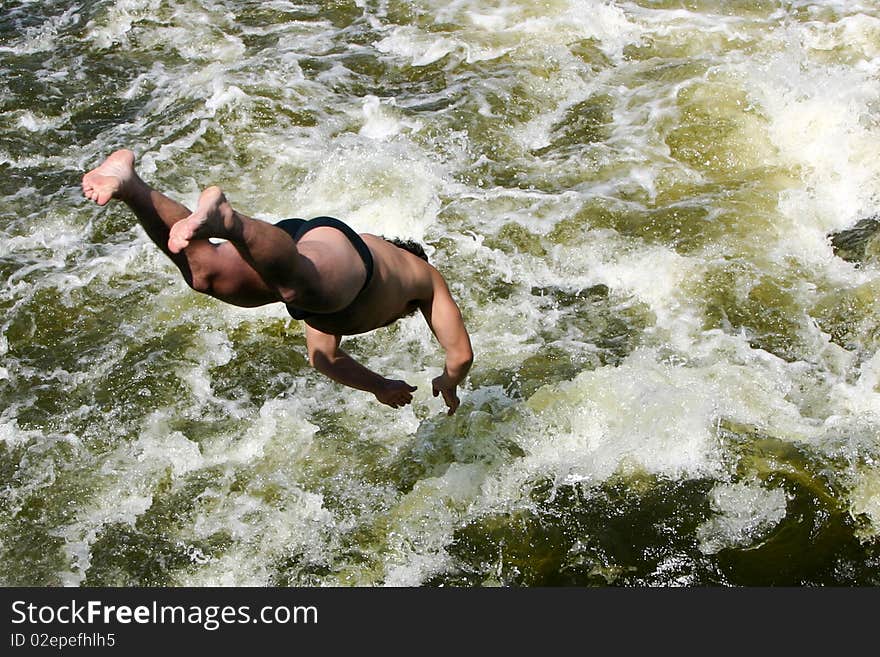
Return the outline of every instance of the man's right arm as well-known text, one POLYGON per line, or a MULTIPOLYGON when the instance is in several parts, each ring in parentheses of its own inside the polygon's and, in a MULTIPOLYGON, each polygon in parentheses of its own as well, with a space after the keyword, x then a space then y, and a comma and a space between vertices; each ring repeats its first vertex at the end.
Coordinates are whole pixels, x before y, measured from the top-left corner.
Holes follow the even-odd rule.
POLYGON ((368 369, 339 348, 341 337, 324 333, 306 324, 306 338, 309 360, 313 367, 326 376, 337 382, 352 388, 369 392, 375 395, 378 401, 396 409, 412 402, 412 392, 417 389, 401 380, 390 380, 368 369))

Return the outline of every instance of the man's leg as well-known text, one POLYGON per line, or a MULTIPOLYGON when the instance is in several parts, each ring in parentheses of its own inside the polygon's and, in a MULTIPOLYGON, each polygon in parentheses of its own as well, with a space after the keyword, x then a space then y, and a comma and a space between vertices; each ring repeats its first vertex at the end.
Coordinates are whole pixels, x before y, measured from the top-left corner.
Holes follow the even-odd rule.
POLYGON ((192 215, 187 208, 150 187, 140 179, 134 169, 134 155, 130 151, 122 150, 114 153, 98 167, 83 176, 82 186, 85 196, 103 206, 112 199, 122 200, 130 207, 151 239, 178 267, 187 283, 194 289, 235 305, 250 307, 281 301, 278 291, 267 285, 261 276, 241 255, 232 243, 213 244, 208 239, 195 239, 183 250, 172 252, 167 244, 174 224, 192 215))
POLYGON ((360 292, 366 276, 365 264, 347 236, 341 231, 332 227, 315 227, 296 241, 284 230, 272 224, 245 216, 233 208, 218 187, 209 187, 202 192, 196 210, 189 216, 171 226, 168 247, 171 254, 186 253, 196 242, 212 237, 226 239, 259 274, 265 283, 283 301, 317 313, 332 313, 347 307, 360 292))
POLYGON ((217 237, 228 240, 227 244, 237 249, 238 253, 260 276, 267 286, 275 291, 280 300, 291 303, 313 294, 319 282, 319 277, 312 261, 300 253, 294 240, 288 232, 272 224, 246 216, 232 208, 220 189, 214 186, 204 190, 200 196, 196 210, 182 221, 175 223, 169 231, 168 248, 171 255, 186 253, 193 245, 210 237, 217 237))

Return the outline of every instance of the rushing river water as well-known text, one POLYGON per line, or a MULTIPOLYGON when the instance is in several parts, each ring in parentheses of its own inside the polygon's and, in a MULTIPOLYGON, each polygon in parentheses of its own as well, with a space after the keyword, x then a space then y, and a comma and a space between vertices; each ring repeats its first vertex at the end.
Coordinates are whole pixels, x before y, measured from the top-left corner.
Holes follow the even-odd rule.
POLYGON ((880 2, 872 0, 338 0, 309 3, 255 0, 1 0, 0 16, 0 582, 7 585, 653 585, 880 584, 880 243, 868 229, 845 254, 828 237, 880 212, 880 2), (429 387, 444 357, 420 316, 345 341, 346 348, 372 370, 419 385, 412 405, 396 411, 314 372, 307 364, 303 328, 280 306, 237 309, 191 291, 121 203, 98 207, 81 197, 80 176, 120 146, 135 150, 142 178, 191 207, 203 187, 218 183, 240 210, 267 220, 333 214, 359 230, 422 240, 462 308, 477 358, 451 419, 429 387))

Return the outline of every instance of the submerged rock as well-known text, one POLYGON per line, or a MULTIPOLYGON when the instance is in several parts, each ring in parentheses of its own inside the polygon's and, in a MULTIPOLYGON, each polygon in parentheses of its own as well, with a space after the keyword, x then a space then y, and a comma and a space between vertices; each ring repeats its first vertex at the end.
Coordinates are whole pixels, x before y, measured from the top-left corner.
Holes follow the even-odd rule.
POLYGON ((860 221, 851 228, 828 234, 835 254, 847 261, 860 263, 873 256, 880 254, 880 215, 875 215, 860 221))

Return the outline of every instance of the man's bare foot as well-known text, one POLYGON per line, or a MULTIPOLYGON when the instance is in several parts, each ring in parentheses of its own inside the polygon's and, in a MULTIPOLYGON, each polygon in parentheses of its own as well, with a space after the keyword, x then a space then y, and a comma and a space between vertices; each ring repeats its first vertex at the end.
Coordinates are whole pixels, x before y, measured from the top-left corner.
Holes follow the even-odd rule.
POLYGON ((186 218, 176 223, 171 227, 168 245, 169 250, 173 253, 178 253, 188 246, 192 240, 214 237, 226 239, 232 238, 235 225, 235 213, 219 187, 213 186, 207 188, 201 193, 196 210, 186 218))
POLYGON ((101 165, 84 175, 82 181, 82 188, 85 196, 102 206, 109 202, 113 198, 120 198, 123 194, 127 185, 136 177, 134 170, 134 153, 129 150, 118 150, 110 155, 101 165))

